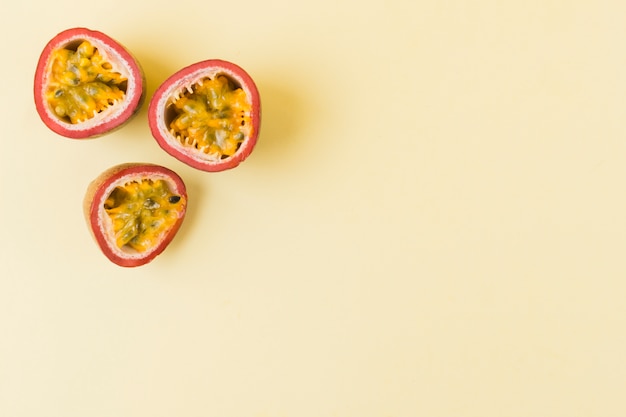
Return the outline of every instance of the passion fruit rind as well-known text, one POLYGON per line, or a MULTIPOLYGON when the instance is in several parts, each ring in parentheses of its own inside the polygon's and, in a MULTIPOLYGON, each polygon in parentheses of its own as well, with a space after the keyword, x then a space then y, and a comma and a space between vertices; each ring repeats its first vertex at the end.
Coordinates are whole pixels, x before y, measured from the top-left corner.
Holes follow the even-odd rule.
POLYGON ((140 266, 150 262, 166 248, 178 231, 185 217, 188 196, 182 179, 173 171, 158 165, 142 163, 128 163, 115 166, 102 173, 89 185, 84 201, 83 208, 86 221, 93 236, 103 253, 115 264, 126 267, 140 266))
POLYGON ((43 121, 51 130, 65 137, 76 139, 95 138, 111 132, 126 124, 137 113, 145 99, 145 75, 139 63, 126 48, 105 34, 84 28, 73 28, 61 32, 48 42, 40 57, 35 75, 34 92, 36 108, 43 121))
POLYGON ((223 60, 206 60, 186 67, 169 77, 156 91, 149 105, 149 122, 152 134, 162 148, 172 156, 191 166, 204 171, 221 171, 235 167, 248 157, 256 144, 260 128, 261 110, 260 96, 253 80, 241 67, 223 60))

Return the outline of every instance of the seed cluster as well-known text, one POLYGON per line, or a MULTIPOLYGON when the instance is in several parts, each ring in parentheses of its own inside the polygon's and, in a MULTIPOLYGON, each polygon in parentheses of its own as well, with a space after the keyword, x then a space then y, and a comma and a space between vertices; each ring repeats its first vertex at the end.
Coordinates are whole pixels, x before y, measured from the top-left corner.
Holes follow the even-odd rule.
POLYGON ((174 109, 176 115, 170 123, 170 133, 178 139, 183 145, 196 148, 205 153, 210 159, 219 160, 233 155, 251 131, 250 115, 251 107, 243 90, 235 86, 225 75, 220 75, 212 79, 206 78, 173 97, 170 108, 174 109))
POLYGON ((186 202, 184 198, 171 192, 166 181, 160 179, 156 180, 144 179, 145 180, 132 181, 117 187, 113 190, 104 203, 104 208, 112 222, 116 243, 119 248, 128 247, 141 252, 155 246, 161 236, 167 232, 177 221, 185 207, 186 202))
POLYGON ((70 48, 60 48, 53 52, 49 83, 47 88, 46 95, 50 107, 57 116, 74 124, 83 122, 93 117, 100 112, 124 99, 127 79, 118 72, 113 71, 111 65, 89 41, 83 40, 75 50, 70 48))

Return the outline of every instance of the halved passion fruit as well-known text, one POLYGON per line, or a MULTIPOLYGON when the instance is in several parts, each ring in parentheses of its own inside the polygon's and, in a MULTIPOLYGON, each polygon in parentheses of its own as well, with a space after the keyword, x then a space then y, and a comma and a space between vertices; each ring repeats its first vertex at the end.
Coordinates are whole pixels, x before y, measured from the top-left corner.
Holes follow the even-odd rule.
POLYGON ((174 172, 164 167, 151 164, 128 163, 113 167, 104 172, 89 185, 84 202, 84 213, 90 230, 103 253, 115 264, 125 267, 136 267, 150 262, 166 248, 180 228, 186 214, 187 200, 186 188, 181 178, 174 172))
POLYGON ((74 139, 80 139, 96 137, 109 132, 125 124, 139 110, 145 95, 145 79, 140 65, 123 46, 103 33, 83 28, 73 28, 61 32, 48 42, 39 58, 34 81, 34 96, 36 108, 43 122, 53 131, 63 136, 74 139))
POLYGON ((261 115, 260 97, 256 86, 251 77, 240 67, 232 63, 220 60, 206 60, 189 66, 179 71, 170 77, 157 89, 149 105, 149 123, 152 134, 160 146, 171 155, 183 162, 195 168, 206 171, 221 171, 235 167, 248 157, 256 144, 259 132, 261 115))

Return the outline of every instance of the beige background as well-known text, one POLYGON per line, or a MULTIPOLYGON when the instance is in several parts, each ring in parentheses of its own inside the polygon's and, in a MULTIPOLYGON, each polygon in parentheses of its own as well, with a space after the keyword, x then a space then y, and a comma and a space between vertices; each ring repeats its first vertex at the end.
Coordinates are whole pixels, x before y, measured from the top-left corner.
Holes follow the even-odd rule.
POLYGON ((618 1, 496 0, 263 1, 213 2, 192 0, 138 2, 114 0, 91 3, 62 0, 3 4, 0 16, 1 234, 0 259, 0 417, 207 417, 433 417, 626 416, 626 256, 626 24, 626 3, 618 1), (228 59, 246 68, 259 85, 264 109, 260 142, 250 158, 235 170, 216 174, 195 171, 162 152, 148 131, 147 105, 127 127, 99 140, 76 142, 55 135, 37 118, 32 97, 32 76, 44 43, 61 30, 76 26, 101 30, 126 45, 142 63, 149 81, 148 98, 165 78, 183 66, 208 58, 228 59), (81 203, 87 184, 105 168, 130 160, 160 163, 180 173, 191 192, 188 216, 176 240, 154 263, 130 271, 111 264, 97 249, 82 218, 81 203))

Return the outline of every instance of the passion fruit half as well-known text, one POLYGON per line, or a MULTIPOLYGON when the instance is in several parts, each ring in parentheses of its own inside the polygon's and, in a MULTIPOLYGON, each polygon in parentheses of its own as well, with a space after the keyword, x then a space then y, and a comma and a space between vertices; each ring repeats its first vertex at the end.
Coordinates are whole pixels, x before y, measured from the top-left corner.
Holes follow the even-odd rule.
POLYGON ((149 263, 167 247, 178 231, 185 217, 187 204, 187 194, 185 184, 176 173, 167 168, 153 164, 127 163, 115 166, 105 171, 89 185, 84 201, 84 212, 90 231, 104 255, 115 264, 125 267, 135 267, 149 263))
POLYGON ((148 115, 151 132, 161 148, 179 160, 199 170, 214 172, 230 169, 237 166, 249 156, 255 146, 259 134, 261 115, 261 106, 259 92, 253 80, 241 67, 223 60, 205 60, 191 65, 178 71, 161 84, 150 101, 148 115))
POLYGON ((34 97, 36 109, 45 125, 57 134, 74 139, 81 139, 97 137, 116 129, 128 122, 141 106, 145 96, 145 77, 139 64, 123 46, 103 33, 83 28, 72 28, 58 34, 48 42, 40 56, 34 77, 34 97))

